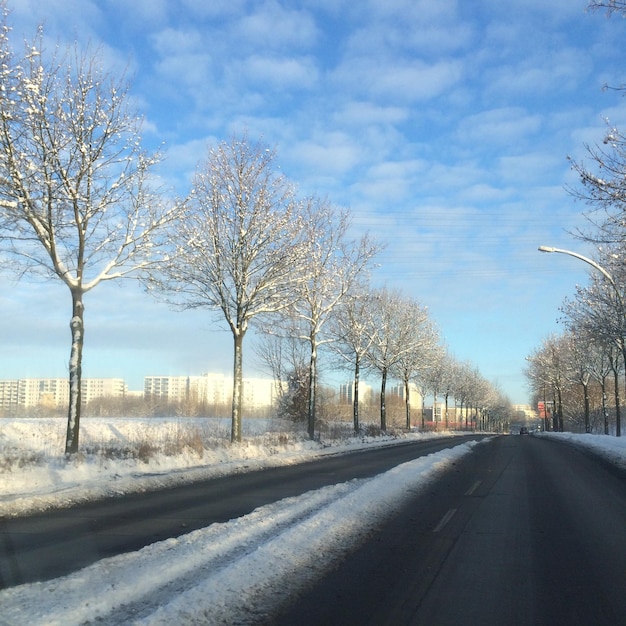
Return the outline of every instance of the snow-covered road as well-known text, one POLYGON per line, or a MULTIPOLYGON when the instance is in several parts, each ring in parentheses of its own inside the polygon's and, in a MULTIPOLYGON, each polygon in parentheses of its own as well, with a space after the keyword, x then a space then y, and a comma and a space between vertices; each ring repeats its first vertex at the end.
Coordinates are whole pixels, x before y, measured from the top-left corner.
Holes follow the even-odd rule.
MULTIPOLYGON (((0 626, 68 626, 82 624, 190 625, 194 624, 235 625, 262 623, 312 579, 322 576, 327 568, 355 546, 374 528, 396 511, 404 502, 480 443, 468 442, 457 445, 459 440, 450 440, 450 449, 411 461, 373 478, 334 485, 258 508, 249 515, 145 547, 139 551, 105 559, 66 577, 0 590, 0 626)), ((239 447, 214 446, 205 449, 202 459, 190 452, 174 457, 163 453, 145 462, 91 455, 76 463, 59 460, 64 426, 63 419, 4 420, 0 432, 0 453, 6 464, 0 485, 0 507, 4 515, 17 515, 92 499, 162 487, 243 471, 301 462, 324 455, 395 443, 394 438, 350 441, 327 447, 307 441, 290 443, 279 450, 271 432, 264 431, 259 440, 249 432, 251 442, 239 447)), ((209 421, 117 419, 91 419, 86 420, 82 435, 87 444, 111 449, 148 438, 152 442, 168 442, 190 424, 197 428, 208 428, 209 421)), ((626 469, 626 439, 614 437, 550 433, 545 435, 585 447, 626 469)), ((431 436, 448 437, 453 433, 408 433, 404 440, 420 440, 431 436)), ((252 425, 269 427, 255 420, 252 425)))
POLYGON ((320 576, 333 562, 359 543, 367 533, 401 506, 406 499, 427 484, 462 456, 468 454, 477 443, 467 442, 444 451, 403 464, 372 479, 352 481, 328 487, 262 507, 243 517, 151 545, 139 551, 103 560, 69 576, 46 582, 24 585, 0 592, 1 621, 11 625, 48 626, 92 623, 117 625, 124 624, 150 625, 231 624, 260 624, 311 579, 320 576))

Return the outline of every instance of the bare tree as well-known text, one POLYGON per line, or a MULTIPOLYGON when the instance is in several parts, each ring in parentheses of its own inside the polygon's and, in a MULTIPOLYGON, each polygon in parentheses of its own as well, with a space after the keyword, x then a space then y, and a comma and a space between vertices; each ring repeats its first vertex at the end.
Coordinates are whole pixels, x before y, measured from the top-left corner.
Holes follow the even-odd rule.
POLYGON ((547 403, 549 399, 553 404, 552 428, 556 432, 563 432, 564 425, 563 412, 563 396, 568 375, 568 365, 566 356, 567 350, 567 343, 564 336, 551 335, 542 341, 542 346, 534 351, 528 358, 529 365, 527 376, 534 383, 536 391, 540 389, 547 403))
POLYGON ((386 431, 387 427, 386 418, 386 385, 388 376, 392 373, 402 357, 413 349, 410 340, 412 327, 405 313, 405 298, 397 291, 382 288, 373 293, 372 304, 372 312, 374 323, 372 328, 376 329, 374 338, 366 357, 369 366, 381 374, 380 413, 380 426, 382 431, 386 431))
POLYGON ((624 225, 624 215, 626 211, 626 136, 617 128, 609 126, 602 145, 586 145, 588 163, 572 161, 572 165, 580 179, 580 186, 569 190, 572 195, 586 203, 591 209, 584 214, 591 225, 591 230, 575 233, 578 237, 597 246, 613 246, 612 254, 619 255, 622 265, 626 257, 626 229, 624 225))
POLYGON ((349 364, 353 371, 353 424, 355 433, 360 431, 359 402, 359 392, 362 363, 377 335, 377 330, 374 325, 371 313, 371 299, 368 286, 364 283, 356 285, 351 293, 341 302, 332 319, 330 334, 332 341, 330 345, 332 351, 337 354, 343 365, 349 364))
POLYGON ((438 379, 438 374, 435 375, 434 385, 444 397, 444 419, 445 429, 448 430, 449 426, 449 402, 454 390, 454 378, 457 367, 457 361, 450 353, 443 353, 440 361, 441 367, 436 370, 442 376, 438 379))
POLYGON ((591 10, 595 10, 606 9, 607 13, 609 16, 614 13, 622 13, 622 15, 626 17, 626 1, 622 0, 592 0, 588 6, 591 10))
POLYGON ((288 329, 279 329, 280 335, 273 329, 265 328, 255 346, 255 352, 259 361, 263 364, 274 380, 278 401, 278 411, 280 417, 286 417, 294 421, 307 421, 308 369, 308 345, 288 329))
MULTIPOLYGON (((604 434, 609 435, 609 418, 607 396, 607 381, 611 372, 615 376, 617 368, 616 364, 619 357, 616 347, 612 345, 608 345, 598 341, 594 338, 590 338, 589 351, 590 349, 589 371, 594 380, 600 385, 604 434)), ((618 376, 614 378, 619 380, 618 376)))
POLYGON ((566 299, 561 309, 565 315, 564 322, 567 328, 575 335, 581 334, 597 345, 602 345, 614 376, 614 392, 616 419, 616 435, 621 437, 621 416, 619 376, 621 367, 618 363, 617 354, 621 357, 622 364, 626 364, 626 311, 624 307, 623 291, 621 286, 624 282, 622 268, 614 262, 614 258, 609 254, 606 265, 616 267, 610 270, 616 278, 614 284, 607 284, 607 281, 595 274, 590 274, 590 284, 585 287, 578 286, 574 300, 566 299))
POLYGON ((478 373, 476 367, 468 360, 463 361, 457 361, 454 376, 454 390, 453 394, 460 407, 461 422, 463 419, 463 414, 465 411, 465 429, 470 428, 470 409, 476 394, 475 388, 477 381, 478 373))
POLYGON ((334 310, 351 289, 364 275, 371 259, 377 251, 377 245, 366 235, 358 241, 347 240, 347 235, 350 224, 348 212, 334 207, 326 201, 311 197, 307 204, 304 234, 309 242, 306 279, 300 282, 298 288, 299 294, 290 311, 292 318, 298 321, 301 338, 309 343, 310 351, 308 409, 308 433, 310 438, 314 437, 316 417, 316 395, 318 376, 317 367, 319 346, 331 340, 330 336, 324 336, 325 325, 331 317, 334 310))
MULTIPOLYGON (((435 327, 429 318, 427 308, 410 299, 405 299, 399 312, 397 323, 406 343, 405 349, 402 350, 392 368, 392 373, 400 379, 404 385, 406 430, 411 430, 410 382, 414 381, 426 381, 426 372, 438 341, 438 336, 435 327)), ((422 388, 422 430, 424 427, 424 392, 422 388)))
POLYGON ((437 404, 440 393, 444 395, 446 404, 446 429, 447 427, 447 398, 446 394, 447 388, 448 362, 448 358, 447 348, 439 343, 432 345, 428 355, 426 366, 418 375, 425 380, 426 386, 432 393, 433 397, 433 421, 437 429, 437 404))
POLYGON ((26 44, 23 58, 15 57, 9 45, 6 18, 0 38, 0 235, 5 251, 11 254, 21 274, 31 273, 60 279, 68 288, 72 297, 71 350, 69 365, 70 398, 65 452, 70 454, 78 451, 81 398, 82 357, 84 341, 84 296, 100 283, 144 272, 155 262, 162 232, 175 213, 173 205, 167 208, 150 184, 150 172, 160 158, 158 154, 150 156, 142 152, 139 119, 128 107, 128 85, 100 68, 97 55, 88 50, 83 53, 77 47, 69 48, 46 62, 42 53, 42 31, 32 44, 26 44))
POLYGON ((252 319, 287 308, 293 301, 296 287, 302 280, 306 241, 300 203, 296 200, 294 187, 278 174, 274 164, 274 153, 261 144, 250 144, 246 138, 234 138, 211 149, 207 159, 199 165, 194 178, 193 190, 188 198, 186 217, 178 222, 174 238, 177 253, 152 278, 154 286, 171 302, 183 309, 206 307, 219 311, 232 333, 234 346, 231 441, 240 442, 242 438, 242 407, 243 341, 252 319))

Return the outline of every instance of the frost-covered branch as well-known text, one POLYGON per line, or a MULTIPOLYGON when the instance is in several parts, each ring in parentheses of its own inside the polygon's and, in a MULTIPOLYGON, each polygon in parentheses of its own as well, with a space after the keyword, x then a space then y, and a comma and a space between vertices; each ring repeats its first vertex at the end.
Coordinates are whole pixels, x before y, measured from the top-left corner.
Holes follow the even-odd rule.
POLYGON ((0 251, 11 257, 20 276, 30 273, 59 279, 69 287, 72 298, 72 346, 70 364, 70 398, 66 452, 71 453, 78 450, 82 346, 84 338, 84 295, 103 281, 141 274, 162 257, 168 247, 167 228, 180 212, 179 206, 159 192, 151 178, 152 167, 161 160, 159 154, 148 156, 142 151, 139 118, 128 107, 128 86, 124 79, 109 74, 100 65, 97 51, 80 49, 77 44, 64 50, 58 49, 49 57, 42 52, 43 30, 30 42, 25 42, 23 55, 16 55, 9 44, 6 3, 1 2, 5 17, 0 37, 0 251))

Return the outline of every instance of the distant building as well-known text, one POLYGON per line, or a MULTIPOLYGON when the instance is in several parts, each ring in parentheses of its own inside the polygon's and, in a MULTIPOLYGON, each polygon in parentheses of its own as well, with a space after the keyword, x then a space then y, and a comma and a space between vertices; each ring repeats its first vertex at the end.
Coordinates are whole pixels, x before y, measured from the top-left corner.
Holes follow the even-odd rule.
POLYGON ((47 378, 45 379, 24 379, 18 380, 19 388, 19 406, 27 408, 38 406, 53 407, 61 406, 69 404, 69 382, 67 378, 47 378))
MULTIPOLYGON (((198 376, 148 376, 144 378, 144 395, 146 399, 151 398, 173 403, 181 402, 189 400, 219 406, 231 403, 232 393, 232 378, 221 374, 206 373, 198 376)), ((273 406, 277 398, 277 388, 274 380, 261 378, 243 378, 243 404, 246 409, 260 409, 273 406)))
POLYGON ((230 380, 221 374, 205 374, 198 376, 148 376, 144 378, 144 397, 175 403, 191 400, 203 403, 219 405, 229 402, 230 394, 230 380))
POLYGON ((524 404, 515 404, 512 408, 515 413, 522 414, 525 419, 538 419, 539 415, 537 410, 533 409, 532 405, 524 404))
POLYGON ((148 376, 144 378, 144 396, 147 400, 151 398, 162 400, 168 402, 178 402, 187 399, 190 391, 190 382, 188 376, 148 376))
POLYGON ((127 393, 127 385, 123 379, 117 378, 86 378, 81 381, 81 398, 83 403, 88 403, 92 400, 107 397, 125 397, 127 393))
POLYGON ((270 407, 275 405, 278 395, 277 383, 273 379, 253 378, 245 378, 243 381, 243 404, 246 409, 260 409, 270 407))
MULTIPOLYGON (((421 395, 417 387, 414 383, 409 383, 409 399, 412 406, 417 406, 415 405, 421 404, 421 395)), ((388 388, 387 392, 390 396, 394 396, 399 398, 405 401, 405 387, 404 383, 399 383, 388 388)))
MULTIPOLYGON (((340 384, 339 395, 340 403, 352 404, 354 400, 354 382, 340 384)), ((366 383, 360 381, 358 389, 359 393, 359 402, 366 404, 370 403, 372 398, 372 387, 366 383)))
POLYGON ((19 405, 19 380, 0 380, 0 411, 10 411, 16 409, 19 405))
MULTIPOLYGON (((69 404, 69 382, 67 378, 43 378, 39 379, 28 379, 0 380, 0 410, 12 410, 18 408, 30 408, 38 406, 51 407, 65 406, 69 404)), ((123 379, 111 378, 84 378, 81 382, 81 400, 84 405, 97 398, 108 397, 124 397, 128 387, 123 379)))

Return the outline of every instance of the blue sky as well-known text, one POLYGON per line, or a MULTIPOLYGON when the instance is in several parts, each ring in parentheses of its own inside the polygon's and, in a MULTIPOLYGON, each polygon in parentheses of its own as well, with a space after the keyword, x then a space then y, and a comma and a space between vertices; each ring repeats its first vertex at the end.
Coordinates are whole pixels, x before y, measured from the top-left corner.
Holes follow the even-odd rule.
MULTIPOLYGON (((471 361, 514 402, 527 402, 524 359, 549 333, 558 332, 559 305, 586 277, 586 265, 567 256, 539 254, 538 244, 587 251, 568 232, 580 224, 585 207, 564 190, 576 182, 567 158, 584 159, 584 145, 603 141, 605 122, 626 127, 626 103, 620 93, 602 87, 625 83, 626 20, 586 11, 587 0, 457 0, 284 0, 280 1, 216 0, 12 0, 13 39, 31 38, 41 21, 51 46, 69 41, 99 45, 104 62, 113 71, 128 71, 137 110, 145 116, 144 135, 148 147, 164 142, 167 158, 159 173, 183 194, 197 162, 205 156, 207 145, 244 131, 275 148, 280 169, 306 194, 315 193, 352 210, 354 235, 369 231, 386 245, 372 282, 397 288, 427 306, 452 354, 471 361)), ((102 285, 87 295, 84 375, 125 377, 132 389, 142 388, 144 375, 231 371, 231 336, 209 311, 174 312, 145 295, 135 285, 102 285)), ((67 374, 71 301, 62 284, 17 283, 0 274, 1 346, 0 378, 63 376, 67 374)), ((258 374, 250 337, 243 357, 246 375, 258 374)))

